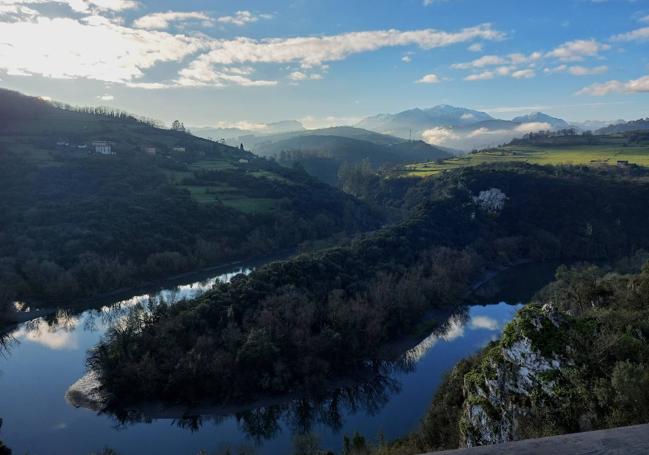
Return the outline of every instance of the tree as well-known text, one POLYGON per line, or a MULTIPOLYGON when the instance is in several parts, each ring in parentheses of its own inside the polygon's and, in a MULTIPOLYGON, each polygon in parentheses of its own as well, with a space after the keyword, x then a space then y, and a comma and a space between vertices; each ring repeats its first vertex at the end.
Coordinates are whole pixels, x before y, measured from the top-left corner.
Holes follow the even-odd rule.
POLYGON ((174 131, 185 132, 186 130, 183 123, 178 120, 174 120, 171 128, 174 131))

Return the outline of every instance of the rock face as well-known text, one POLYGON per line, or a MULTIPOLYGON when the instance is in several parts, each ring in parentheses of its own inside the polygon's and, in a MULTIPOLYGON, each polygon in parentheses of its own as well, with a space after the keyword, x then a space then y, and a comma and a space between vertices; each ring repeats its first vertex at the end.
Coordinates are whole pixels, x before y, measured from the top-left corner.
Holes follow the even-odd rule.
POLYGON ((535 409, 555 399, 561 369, 570 365, 566 351, 567 347, 563 333, 570 322, 549 305, 541 306, 533 305, 521 310, 517 316, 506 328, 501 341, 491 344, 485 351, 478 366, 465 376, 464 385, 465 402, 460 423, 462 443, 467 447, 500 443, 530 437, 529 427, 535 420, 535 409))
POLYGON ((106 398, 101 389, 99 379, 94 371, 90 371, 69 387, 65 395, 66 401, 73 406, 87 408, 92 410, 99 411, 103 409, 106 402, 106 398))
POLYGON ((474 202, 484 211, 494 214, 500 213, 504 208, 507 198, 506 194, 497 188, 492 188, 485 191, 481 191, 477 197, 474 197, 474 202))

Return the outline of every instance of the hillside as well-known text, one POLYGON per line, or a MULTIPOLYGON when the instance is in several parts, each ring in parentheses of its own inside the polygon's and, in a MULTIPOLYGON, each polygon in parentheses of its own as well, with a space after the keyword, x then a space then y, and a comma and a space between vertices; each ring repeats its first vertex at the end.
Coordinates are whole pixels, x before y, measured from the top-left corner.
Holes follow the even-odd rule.
POLYGON ((185 401, 208 399, 223 403, 247 401, 258 397, 291 392, 301 388, 323 390, 325 378, 357 376, 368 369, 376 374, 381 368, 381 346, 411 332, 432 309, 456 308, 467 288, 483 269, 512 263, 521 260, 612 258, 649 245, 645 220, 649 213, 649 185, 624 178, 599 177, 588 169, 549 169, 536 166, 518 165, 463 169, 435 179, 414 182, 409 195, 419 202, 409 218, 396 226, 390 226, 350 244, 271 264, 216 288, 196 300, 160 308, 152 314, 133 319, 135 326, 113 331, 91 355, 90 362, 111 399, 121 403, 143 399, 185 401))
POLYGON ((646 337, 649 308, 646 297, 649 290, 649 265, 646 254, 639 254, 612 267, 599 267, 587 264, 570 267, 562 266, 557 270, 556 280, 545 288, 505 326, 501 338, 490 343, 475 356, 462 360, 448 373, 419 428, 408 436, 377 451, 375 455, 401 455, 461 447, 495 444, 503 442, 646 423, 649 419, 648 376, 645 363, 649 360, 649 344, 646 337))
POLYGON ((534 133, 503 146, 484 150, 457 157, 447 159, 441 162, 431 162, 405 166, 398 174, 424 177, 459 168, 488 163, 497 163, 512 162, 537 164, 566 165, 570 164, 591 166, 604 169, 611 166, 622 166, 630 172, 640 171, 632 165, 649 166, 649 133, 630 133, 614 135, 573 134, 567 135, 550 133, 548 134, 534 133))
POLYGON ((375 169, 394 166, 398 164, 418 162, 424 160, 437 160, 450 157, 450 153, 438 147, 432 146, 421 141, 405 141, 399 138, 352 127, 334 127, 295 133, 289 133, 263 137, 252 148, 255 154, 276 159, 282 164, 292 166, 297 163, 311 175, 333 186, 338 185, 338 174, 343 164, 356 164, 365 160, 375 169))
POLYGON ((286 168, 242 150, 195 137, 183 132, 158 128, 125 114, 64 109, 13 92, 1 91, 0 98, 2 125, 0 132, 0 228, 3 240, 0 246, 0 298, 3 303, 18 299, 54 303, 116 289, 226 261, 264 254, 342 232, 350 233, 374 227, 379 220, 363 204, 299 171, 286 168), (111 154, 96 153, 93 141, 108 141, 111 154))
POLYGON ((385 136, 350 128, 344 131, 340 128, 332 128, 323 132, 328 134, 319 135, 311 133, 273 142, 268 142, 257 145, 254 150, 257 155, 276 158, 281 164, 292 165, 297 162, 310 174, 331 185, 336 185, 338 181, 338 172, 343 164, 357 164, 364 160, 368 162, 376 169, 388 166, 425 160, 436 160, 450 157, 449 153, 419 141, 405 141, 399 140, 388 143, 389 136, 385 136), (352 133, 360 139, 333 135, 337 133, 352 133))
POLYGON ((649 132, 649 118, 626 122, 610 125, 606 127, 600 129, 596 131, 596 134, 615 134, 633 132, 649 132))

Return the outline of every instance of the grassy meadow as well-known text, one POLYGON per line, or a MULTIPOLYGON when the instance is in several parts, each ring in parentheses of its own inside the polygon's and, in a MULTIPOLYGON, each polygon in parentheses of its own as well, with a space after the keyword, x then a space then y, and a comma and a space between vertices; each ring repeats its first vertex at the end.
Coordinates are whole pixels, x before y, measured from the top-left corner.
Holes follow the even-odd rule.
POLYGON ((420 163, 406 166, 398 171, 403 175, 423 177, 458 168, 488 163, 509 162, 521 162, 544 165, 572 164, 577 165, 616 165, 619 160, 643 166, 649 166, 649 144, 627 145, 609 143, 607 144, 583 145, 558 145, 544 146, 522 145, 510 145, 484 151, 477 152, 436 162, 420 163))

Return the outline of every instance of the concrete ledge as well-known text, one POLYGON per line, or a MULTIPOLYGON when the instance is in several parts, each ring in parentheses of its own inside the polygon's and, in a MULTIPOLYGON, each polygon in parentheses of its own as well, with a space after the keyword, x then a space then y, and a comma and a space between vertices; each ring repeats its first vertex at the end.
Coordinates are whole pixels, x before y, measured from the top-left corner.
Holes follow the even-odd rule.
POLYGON ((649 454, 649 425, 634 426, 550 437, 520 441, 496 445, 437 452, 433 455, 526 455, 549 454, 554 455, 567 454, 590 455, 642 455, 649 454))

